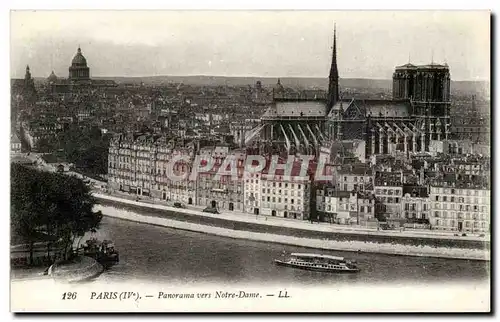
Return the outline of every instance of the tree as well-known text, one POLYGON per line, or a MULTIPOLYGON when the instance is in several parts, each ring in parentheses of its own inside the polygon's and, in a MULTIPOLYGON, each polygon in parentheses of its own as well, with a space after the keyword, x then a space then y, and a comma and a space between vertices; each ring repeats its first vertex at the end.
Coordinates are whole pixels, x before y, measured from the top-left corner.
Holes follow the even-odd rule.
MULTIPOLYGON (((81 236, 86 232, 98 229, 103 214, 93 211, 95 201, 90 192, 90 188, 80 179, 63 175, 64 174, 43 172, 17 164, 12 164, 11 169, 11 227, 13 232, 23 240, 29 243, 31 254, 35 242, 42 240, 41 235, 46 236, 51 240, 58 240, 62 242, 65 250, 64 255, 68 253, 68 247, 72 246, 76 237, 81 236)), ((30 264, 33 258, 30 254, 30 264)), ((50 253, 50 245, 47 251, 50 253)))

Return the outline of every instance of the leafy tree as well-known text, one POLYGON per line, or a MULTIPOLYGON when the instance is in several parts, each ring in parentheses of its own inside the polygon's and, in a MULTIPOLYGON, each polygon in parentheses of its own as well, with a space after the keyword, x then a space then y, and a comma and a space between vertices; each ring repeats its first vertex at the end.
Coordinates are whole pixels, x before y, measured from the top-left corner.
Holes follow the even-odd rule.
POLYGON ((43 172, 17 164, 11 164, 11 232, 30 244, 30 263, 34 262, 32 254, 34 243, 41 240, 40 235, 47 235, 51 239, 60 241, 65 245, 65 255, 78 236, 82 236, 89 231, 96 231, 102 218, 102 213, 93 211, 95 201, 90 192, 90 188, 80 179, 56 173, 43 172))

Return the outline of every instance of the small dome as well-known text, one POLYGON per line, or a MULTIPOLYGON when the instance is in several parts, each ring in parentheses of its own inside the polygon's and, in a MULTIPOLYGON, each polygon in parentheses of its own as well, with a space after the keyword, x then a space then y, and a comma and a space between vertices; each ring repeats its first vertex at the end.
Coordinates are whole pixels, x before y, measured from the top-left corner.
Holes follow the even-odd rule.
POLYGON ((74 57, 72 61, 72 66, 87 66, 87 62, 84 56, 82 55, 80 47, 79 47, 77 51, 77 53, 74 57))
POLYGON ((50 82, 54 82, 57 81, 58 78, 57 77, 54 72, 55 71, 52 71, 47 80, 50 82))

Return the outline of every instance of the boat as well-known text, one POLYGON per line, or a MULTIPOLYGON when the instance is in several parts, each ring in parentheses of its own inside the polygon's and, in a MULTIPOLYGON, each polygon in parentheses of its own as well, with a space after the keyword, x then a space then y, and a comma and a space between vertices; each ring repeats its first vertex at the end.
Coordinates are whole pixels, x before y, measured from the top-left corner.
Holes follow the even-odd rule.
POLYGON ((119 262, 119 252, 115 248, 115 246, 113 242, 109 240, 100 241, 94 238, 87 240, 83 246, 83 255, 93 258, 104 266, 108 267, 119 262))
POLYGON ((296 268, 314 271, 329 272, 337 272, 354 273, 360 271, 355 260, 348 260, 343 257, 338 257, 329 255, 302 253, 292 253, 287 257, 284 253, 282 259, 275 259, 274 261, 276 265, 296 268))

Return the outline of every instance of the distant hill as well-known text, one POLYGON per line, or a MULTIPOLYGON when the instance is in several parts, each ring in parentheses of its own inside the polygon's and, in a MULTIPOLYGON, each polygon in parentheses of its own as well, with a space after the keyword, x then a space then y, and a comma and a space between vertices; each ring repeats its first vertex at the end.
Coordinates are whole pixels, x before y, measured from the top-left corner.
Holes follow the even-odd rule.
MULTIPOLYGON (((209 76, 200 75, 198 76, 157 76, 135 77, 108 77, 105 79, 112 79, 119 83, 138 83, 153 84, 182 83, 186 85, 203 86, 222 86, 226 85, 233 86, 253 86, 257 81, 261 81, 262 85, 266 87, 274 86, 277 82, 278 78, 260 77, 239 77, 209 76)), ((328 85, 328 78, 284 77, 280 79, 283 86, 297 88, 317 88, 326 89, 328 85)), ((392 80, 364 79, 341 79, 340 82, 342 87, 356 87, 371 88, 390 89, 392 86, 392 80)))
MULTIPOLYGON (((253 86, 257 81, 261 81, 263 86, 274 86, 279 78, 259 77, 240 77, 210 76, 199 75, 195 76, 157 76, 135 77, 97 77, 95 78, 112 79, 119 83, 140 83, 151 84, 182 83, 188 85, 206 86, 215 85, 244 86, 248 85, 253 86)), ((347 78, 340 78, 340 85, 345 88, 356 88, 381 89, 392 90, 392 80, 388 79, 347 78)), ((282 84, 286 87, 315 88, 327 89, 328 83, 328 78, 292 77, 284 77, 280 79, 282 84)), ((483 91, 489 88, 489 82, 483 81, 452 81, 452 90, 463 91, 483 91)))
MULTIPOLYGON (((118 83, 140 84, 142 82, 147 85, 156 85, 172 83, 175 84, 182 83, 186 85, 201 86, 254 86, 257 81, 261 81, 263 87, 269 87, 274 86, 277 82, 277 78, 263 77, 235 77, 198 75, 196 76, 156 76, 134 77, 93 77, 96 79, 108 79, 113 80, 118 83)), ((392 91, 392 79, 346 78, 340 78, 340 86, 343 88, 361 88, 387 91, 392 91)), ((451 87, 452 93, 477 93, 484 97, 489 97, 490 87, 489 82, 483 81, 452 81, 451 87)), ((327 89, 328 83, 328 78, 294 77, 284 77, 280 79, 283 86, 295 88, 310 88, 327 89)), ((45 78, 36 78, 37 81, 45 81, 45 78)))

